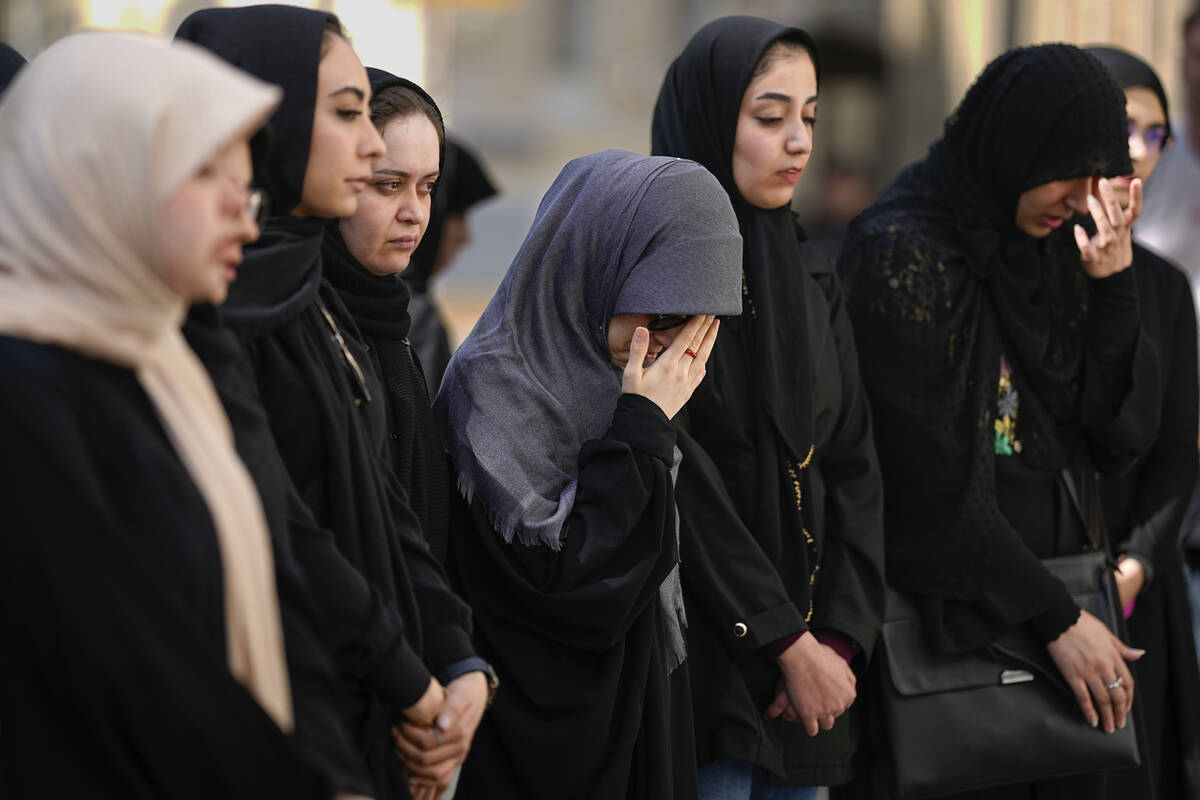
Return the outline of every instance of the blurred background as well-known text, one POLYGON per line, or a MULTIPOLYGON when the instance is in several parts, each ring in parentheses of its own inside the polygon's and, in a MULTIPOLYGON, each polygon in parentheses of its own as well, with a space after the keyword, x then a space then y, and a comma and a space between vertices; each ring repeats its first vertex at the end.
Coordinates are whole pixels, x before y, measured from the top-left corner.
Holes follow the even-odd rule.
MULTIPOLYGON (((544 191, 568 159, 612 146, 646 153, 653 106, 665 69, 700 25, 731 13, 757 15, 809 29, 820 44, 823 70, 814 155, 796 193, 795 206, 812 235, 835 255, 844 225, 939 135, 943 120, 987 61, 1013 46, 1051 41, 1115 44, 1137 53, 1157 67, 1175 109, 1183 109, 1181 22, 1196 0, 661 0, 316 0, 291 4, 332 11, 341 17, 363 62, 410 78, 427 87, 442 107, 450 133, 471 146, 480 156, 502 193, 470 213, 471 240, 435 287, 455 338, 465 336, 521 244, 544 191)), ((0 38, 30 58, 60 36, 80 27, 134 29, 170 34, 187 14, 199 8, 250 3, 185 0, 0 0, 0 38)))

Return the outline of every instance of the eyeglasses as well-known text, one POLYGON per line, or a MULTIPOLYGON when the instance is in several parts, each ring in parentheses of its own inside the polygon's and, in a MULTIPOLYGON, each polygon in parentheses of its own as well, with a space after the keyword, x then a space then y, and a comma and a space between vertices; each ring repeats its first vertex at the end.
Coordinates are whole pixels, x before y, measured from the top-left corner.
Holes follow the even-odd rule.
POLYGON ((685 314, 657 314, 646 326, 649 331, 662 331, 681 326, 687 322, 691 315, 685 314))
POLYGON ((1155 152, 1160 151, 1165 144, 1168 137, 1166 125, 1152 125, 1144 129, 1139 128, 1133 120, 1126 120, 1129 139, 1140 138, 1148 151, 1155 152))
POLYGON ((268 208, 267 195, 264 189, 253 189, 248 193, 245 205, 245 213, 257 224, 261 224, 266 217, 268 208))

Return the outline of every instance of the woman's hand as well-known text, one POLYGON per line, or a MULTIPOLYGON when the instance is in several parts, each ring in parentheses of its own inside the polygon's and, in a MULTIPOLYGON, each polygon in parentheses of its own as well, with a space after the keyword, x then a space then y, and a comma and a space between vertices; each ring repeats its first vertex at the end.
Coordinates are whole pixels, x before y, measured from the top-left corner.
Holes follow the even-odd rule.
POLYGON ((439 682, 432 675, 425 692, 414 705, 404 709, 402 713, 406 720, 420 726, 427 726, 432 725, 444 707, 446 698, 445 691, 439 682))
POLYGON ((781 716, 787 721, 803 723, 808 736, 816 736, 819 730, 831 730, 836 718, 846 711, 856 698, 856 677, 844 659, 832 648, 819 642, 810 632, 806 631, 777 658, 782 675, 775 699, 765 711, 768 720, 781 716))
POLYGON ((1134 688, 1134 679, 1125 662, 1139 659, 1145 652, 1125 645, 1098 619, 1086 611, 1081 611, 1079 619, 1046 647, 1073 692, 1086 720, 1094 727, 1102 723, 1104 730, 1109 733, 1124 726, 1126 715, 1132 707, 1134 688))
POLYGON ((1139 596, 1145 584, 1145 573, 1143 565, 1138 559, 1127 556, 1123 556, 1119 559, 1115 576, 1115 580, 1120 600, 1121 609, 1128 607, 1130 601, 1139 596))
POLYGON ((446 704, 432 725, 423 726, 408 722, 392 729, 397 754, 404 763, 410 790, 416 800, 426 797, 438 798, 449 789, 454 773, 465 761, 474 735, 487 705, 488 685, 485 675, 477 670, 456 678, 445 687, 446 704))
POLYGON ((1097 183, 1099 199, 1090 193, 1087 198, 1088 207, 1096 226, 1097 234, 1089 239, 1083 226, 1074 225, 1075 240, 1080 251, 1083 268, 1091 278, 1105 278, 1122 271, 1132 264, 1132 223, 1142 214, 1142 181, 1136 178, 1131 182, 1128 209, 1122 209, 1107 179, 1101 178, 1097 183))
POLYGON ((658 405, 669 419, 673 418, 688 400, 705 375, 705 366, 715 342, 720 322, 710 315, 696 315, 689 319, 669 347, 659 353, 649 368, 643 368, 650 342, 649 331, 644 327, 636 327, 631 341, 628 361, 623 372, 622 393, 643 395, 658 405))

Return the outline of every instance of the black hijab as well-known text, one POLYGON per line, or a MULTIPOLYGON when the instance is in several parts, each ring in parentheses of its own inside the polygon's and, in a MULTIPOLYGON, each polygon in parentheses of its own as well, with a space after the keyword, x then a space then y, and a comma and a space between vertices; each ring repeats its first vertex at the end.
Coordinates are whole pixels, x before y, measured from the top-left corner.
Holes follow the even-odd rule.
POLYGON ((478 158, 463 144, 450 137, 446 137, 444 159, 428 226, 419 246, 413 254, 408 268, 401 275, 414 294, 427 292, 436 263, 445 220, 448 216, 464 213, 476 204, 495 196, 498 192, 478 158))
POLYGON ((273 210, 258 240, 246 248, 246 256, 221 312, 224 319, 237 327, 241 336, 252 336, 290 320, 315 301, 321 277, 320 255, 322 220, 294 218, 287 213, 300 202, 309 155, 325 26, 338 21, 332 14, 281 5, 264 5, 232 9, 203 9, 186 17, 175 36, 198 44, 237 67, 285 89, 283 101, 267 124, 268 138, 260 141, 254 182, 266 190, 273 210))
POLYGON ((317 77, 325 29, 328 24, 337 24, 337 17, 328 13, 281 5, 260 5, 243 8, 204 9, 190 14, 179 27, 175 37, 196 43, 241 69, 284 90, 284 99, 266 126, 272 135, 263 173, 256 175, 256 182, 266 190, 275 213, 286 214, 299 204, 309 155, 317 90, 317 77))
POLYGON ((737 216, 743 239, 743 314, 731 324, 749 327, 754 380, 760 405, 795 460, 802 463, 813 447, 812 375, 807 353, 808 336, 805 321, 793 309, 802 303, 804 288, 798 230, 789 206, 768 210, 754 207, 740 195, 732 175, 732 154, 742 96, 762 55, 777 40, 797 41, 811 56, 820 78, 816 44, 806 31, 751 17, 727 17, 710 23, 699 30, 668 70, 657 101, 652 124, 652 154, 694 159, 715 175, 728 194, 737 216))
POLYGON ((0 96, 4 92, 15 76, 27 63, 23 56, 10 46, 0 42, 0 96))
POLYGON ((1169 106, 1166 94, 1158 76, 1151 66, 1133 54, 1117 48, 1104 46, 1093 46, 1085 49, 1087 53, 1095 57, 1107 68, 1122 90, 1135 86, 1142 86, 1154 92, 1160 101, 1164 115, 1168 139, 1171 135, 1169 106))
POLYGON ((969 90, 925 160, 905 171, 881 198, 852 224, 842 256, 842 274, 852 275, 851 304, 864 379, 870 393, 887 500, 889 581, 907 590, 973 600, 1006 578, 999 557, 1025 549, 997 507, 993 426, 1002 353, 1010 360, 1020 395, 1018 430, 1024 464, 1054 472, 1064 467, 1082 428, 1082 378, 1090 286, 1068 223, 1041 240, 1019 231, 1014 220, 1020 193, 1049 181, 1130 173, 1123 96, 1100 62, 1072 45, 1052 44, 1009 51, 992 62, 969 90))

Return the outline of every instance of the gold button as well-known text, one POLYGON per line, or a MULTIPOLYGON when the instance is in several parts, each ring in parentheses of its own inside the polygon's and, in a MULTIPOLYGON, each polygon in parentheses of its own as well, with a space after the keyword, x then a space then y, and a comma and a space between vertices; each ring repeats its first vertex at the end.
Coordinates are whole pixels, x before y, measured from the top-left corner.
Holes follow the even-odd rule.
POLYGON ((743 622, 739 622, 734 625, 734 635, 738 638, 742 638, 746 636, 748 632, 748 628, 743 622))

